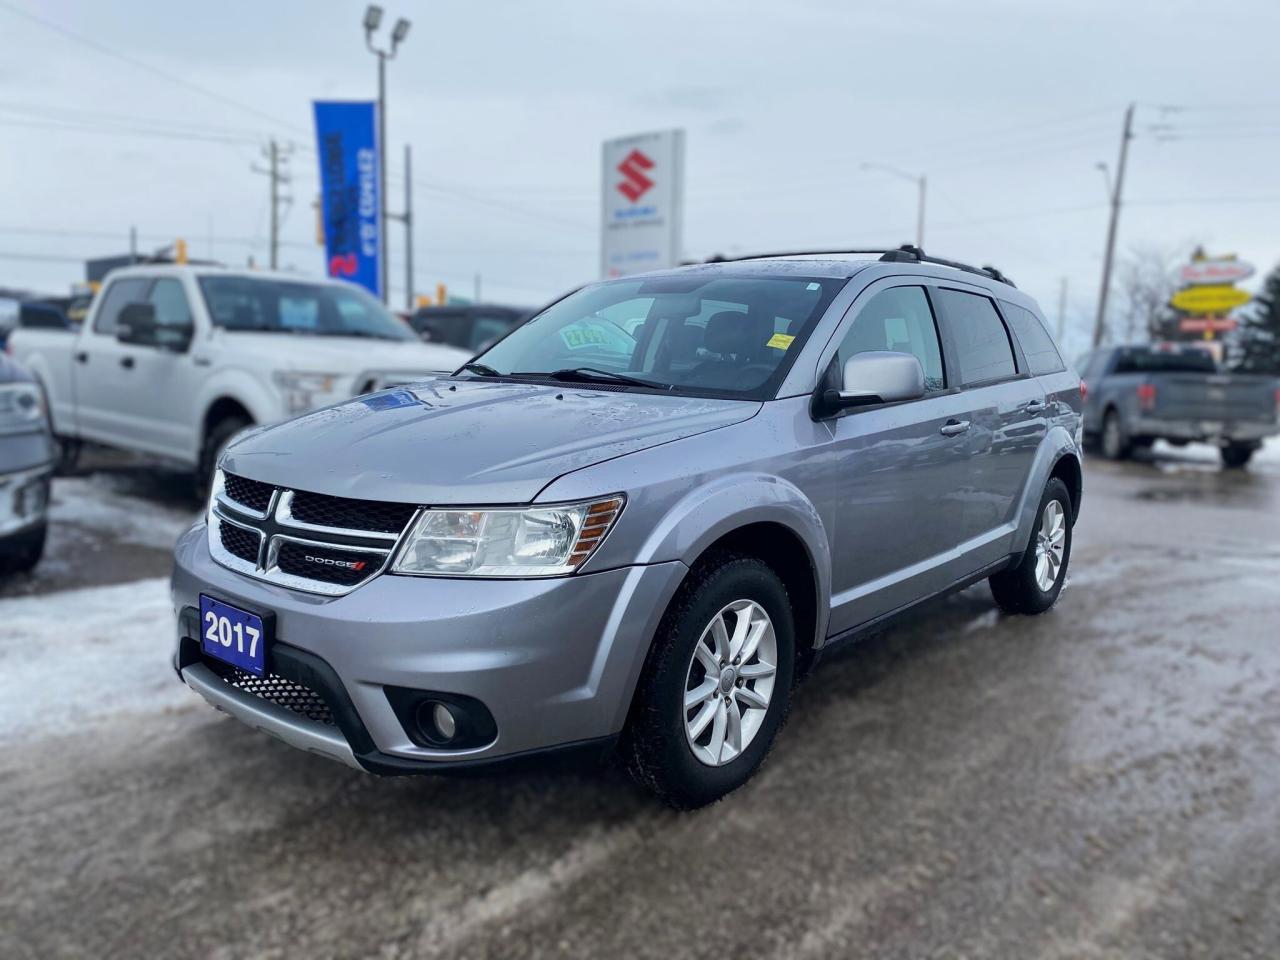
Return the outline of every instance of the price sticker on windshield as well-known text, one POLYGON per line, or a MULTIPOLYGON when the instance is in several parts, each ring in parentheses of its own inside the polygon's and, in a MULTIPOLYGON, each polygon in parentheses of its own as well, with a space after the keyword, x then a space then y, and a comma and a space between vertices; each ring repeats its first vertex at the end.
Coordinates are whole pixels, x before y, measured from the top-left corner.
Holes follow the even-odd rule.
POLYGON ((775 333, 765 345, 769 347, 786 351, 796 337, 781 333, 775 333))

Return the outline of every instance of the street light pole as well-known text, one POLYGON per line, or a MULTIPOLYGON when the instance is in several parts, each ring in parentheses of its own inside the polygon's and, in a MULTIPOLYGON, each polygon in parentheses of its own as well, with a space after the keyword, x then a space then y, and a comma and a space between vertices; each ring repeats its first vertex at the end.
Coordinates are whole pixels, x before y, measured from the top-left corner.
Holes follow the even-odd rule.
POLYGON ((916 175, 886 164, 874 162, 864 162, 860 164, 860 169, 872 169, 879 170, 909 181, 916 183, 918 191, 918 198, 916 246, 923 251, 924 241, 927 179, 924 174, 916 175))
POLYGON ((384 10, 374 3, 367 7, 363 21, 367 48, 378 57, 378 73, 377 130, 379 161, 379 202, 378 219, 380 250, 380 290, 383 303, 389 302, 387 223, 386 169, 388 144, 386 138, 385 116, 386 110, 386 87, 385 76, 386 62, 394 58, 399 46, 407 36, 410 28, 410 21, 400 17, 392 29, 389 48, 383 50, 374 45, 373 38, 382 20, 384 10))
POLYGON ((1130 104, 1126 110, 1116 175, 1111 195, 1111 206, 1107 237, 1104 255, 1102 277, 1092 342, 1093 348, 1100 346, 1105 333, 1105 317, 1114 259, 1115 244, 1122 201, 1122 195, 1129 143, 1133 137, 1132 127, 1135 104, 1130 104))

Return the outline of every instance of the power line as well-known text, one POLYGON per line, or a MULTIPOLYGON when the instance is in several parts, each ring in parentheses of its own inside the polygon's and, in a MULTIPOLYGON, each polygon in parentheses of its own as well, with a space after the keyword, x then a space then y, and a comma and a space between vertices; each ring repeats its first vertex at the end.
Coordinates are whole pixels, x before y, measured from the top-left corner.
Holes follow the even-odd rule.
POLYGON ((74 32, 50 20, 44 18, 5 0, 0 0, 0 8, 91 49, 212 99, 293 130, 302 130, 298 126, 243 102, 231 98, 131 56, 120 52, 101 42, 74 32))

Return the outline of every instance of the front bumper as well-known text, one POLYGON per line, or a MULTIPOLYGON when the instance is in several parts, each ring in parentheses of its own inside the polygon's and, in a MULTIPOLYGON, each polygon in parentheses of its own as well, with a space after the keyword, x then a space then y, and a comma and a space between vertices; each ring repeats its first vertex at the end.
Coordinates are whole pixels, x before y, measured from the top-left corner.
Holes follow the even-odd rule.
POLYGON ((44 522, 46 518, 52 470, 48 465, 4 474, 0 474, 0 537, 6 537, 26 531, 44 522))
POLYGON ((1164 419, 1152 417, 1138 417, 1127 427, 1131 436, 1141 436, 1190 442, 1231 443, 1248 443, 1259 444, 1267 437, 1280 432, 1280 424, 1262 421, 1203 420, 1197 419, 1164 419))
POLYGON ((343 597, 327 597, 301 593, 240 575, 214 562, 208 551, 205 524, 197 524, 177 542, 172 587, 181 633, 174 661, 185 682, 218 708, 294 745, 376 773, 403 773, 471 766, 571 744, 606 740, 622 730, 634 686, 662 614, 688 568, 678 562, 623 568, 556 579, 503 581, 379 576, 343 597), (313 723, 230 685, 192 655, 200 625, 192 614, 202 593, 275 618, 274 642, 278 645, 282 676, 301 672, 315 691, 328 689, 337 728, 313 723), (419 746, 399 718, 386 693, 389 686, 476 698, 491 711, 498 733, 489 744, 461 751, 419 746))

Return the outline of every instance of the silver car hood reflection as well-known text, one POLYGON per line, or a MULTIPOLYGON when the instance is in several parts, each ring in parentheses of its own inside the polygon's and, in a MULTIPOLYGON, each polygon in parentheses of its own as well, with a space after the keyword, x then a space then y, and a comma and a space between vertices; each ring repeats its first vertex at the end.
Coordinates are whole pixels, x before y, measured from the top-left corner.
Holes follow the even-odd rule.
POLYGON ((443 378, 361 397, 246 436, 228 448, 224 467, 231 472, 276 485, 339 496, 428 504, 495 504, 531 502, 550 481, 582 467, 750 419, 761 409, 758 402, 715 399, 512 382, 443 378))

